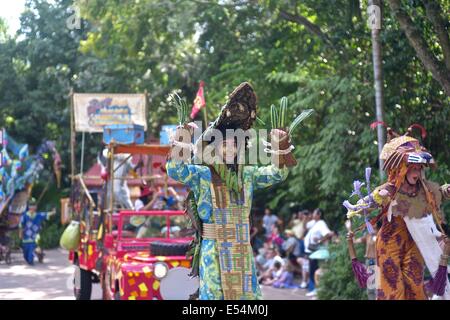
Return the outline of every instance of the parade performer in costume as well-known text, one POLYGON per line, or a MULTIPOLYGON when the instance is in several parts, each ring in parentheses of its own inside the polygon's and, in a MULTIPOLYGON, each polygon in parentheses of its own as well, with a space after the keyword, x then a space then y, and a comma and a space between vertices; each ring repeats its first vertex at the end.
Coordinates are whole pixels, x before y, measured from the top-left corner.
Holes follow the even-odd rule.
POLYGON ((22 215, 20 226, 20 234, 22 239, 22 243, 23 255, 25 260, 28 264, 33 265, 34 263, 34 254, 36 250, 40 261, 42 261, 43 255, 42 249, 38 247, 39 237, 39 232, 41 229, 42 222, 47 219, 47 220, 56 213, 56 211, 44 212, 37 212, 37 206, 35 198, 31 198, 29 204, 29 208, 26 213, 22 215))
MULTIPOLYGON (((245 143, 239 145, 234 138, 216 142, 215 154, 222 159, 234 159, 231 164, 216 163, 205 165, 191 164, 189 160, 181 160, 172 152, 166 165, 167 173, 170 177, 188 186, 190 190, 187 200, 187 213, 190 217, 197 232, 192 248, 193 260, 193 276, 199 276, 200 281, 199 296, 200 300, 239 299, 262 299, 261 292, 258 284, 254 259, 250 242, 250 225, 249 218, 254 190, 268 187, 284 180, 288 174, 287 167, 296 165, 296 161, 291 152, 292 148, 288 132, 281 126, 271 131, 271 141, 282 141, 278 143, 272 143, 272 153, 277 163, 262 167, 240 164, 235 160, 241 149, 249 146, 245 143)), ((257 100, 253 88, 247 83, 242 83, 231 94, 227 103, 223 107, 219 116, 205 131, 195 144, 194 159, 198 154, 200 147, 207 147, 214 129, 219 130, 224 136, 227 129, 249 130, 256 119, 257 100)), ((186 150, 194 145, 189 146, 192 132, 187 124, 176 129, 174 146, 186 150), (186 136, 187 131, 188 139, 179 139, 186 136)), ((179 108, 181 109, 180 124, 184 124, 186 104, 180 99, 179 108)))
MULTIPOLYGON (((430 289, 435 296, 446 300, 450 299, 450 286, 447 273, 448 256, 450 252, 450 246, 446 234, 446 223, 440 208, 442 201, 450 199, 450 184, 441 186, 426 179, 424 173, 424 167, 436 165, 431 154, 421 145, 419 141, 411 136, 413 128, 418 127, 422 130, 422 139, 426 136, 425 128, 417 125, 412 125, 405 135, 400 136, 388 127, 388 141, 383 148, 380 158, 385 161, 384 168, 388 175, 388 181, 362 199, 356 205, 352 205, 347 201, 343 203, 349 211, 348 218, 358 214, 367 209, 381 208, 380 213, 370 221, 366 220, 367 231, 374 233, 371 227, 381 220, 382 225, 376 236, 376 252, 379 282, 377 289, 377 300, 414 300, 427 299, 424 283, 424 270, 426 266, 433 278, 431 282, 430 289)), ((358 265, 352 244, 353 233, 351 231, 348 236, 350 250, 354 272, 359 280, 364 279, 364 270, 358 265)), ((360 183, 355 182, 358 187, 354 190, 359 194, 360 183)))

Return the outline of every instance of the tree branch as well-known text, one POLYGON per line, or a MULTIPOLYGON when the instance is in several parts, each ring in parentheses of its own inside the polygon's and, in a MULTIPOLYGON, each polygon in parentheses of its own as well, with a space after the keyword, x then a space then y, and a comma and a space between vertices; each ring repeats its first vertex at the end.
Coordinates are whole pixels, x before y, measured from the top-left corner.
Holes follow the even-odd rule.
POLYGON ((300 15, 296 14, 292 14, 284 10, 280 9, 279 12, 280 12, 280 16, 282 19, 302 25, 311 33, 319 37, 320 38, 329 45, 334 47, 333 44, 327 35, 316 25, 311 22, 306 18, 300 15))
POLYGON ((440 43, 443 52, 444 58, 444 62, 448 70, 450 71, 450 42, 448 34, 449 30, 448 25, 448 21, 444 20, 441 15, 442 10, 438 2, 426 0, 423 0, 424 5, 426 10, 426 14, 429 21, 430 21, 434 28, 440 43))
POLYGON ((450 72, 430 51, 420 33, 415 27, 413 22, 401 7, 400 0, 388 0, 389 5, 394 15, 398 21, 410 44, 414 49, 418 57, 424 65, 425 69, 431 73, 433 77, 443 88, 446 94, 450 97, 450 72))

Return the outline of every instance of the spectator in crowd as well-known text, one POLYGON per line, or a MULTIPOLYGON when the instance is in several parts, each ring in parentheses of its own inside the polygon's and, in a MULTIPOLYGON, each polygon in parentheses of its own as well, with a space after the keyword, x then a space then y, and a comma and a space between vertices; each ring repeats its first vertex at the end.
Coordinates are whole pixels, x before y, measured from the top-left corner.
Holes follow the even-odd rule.
POLYGON ((294 276, 293 269, 294 269, 293 265, 289 262, 286 262, 282 268, 282 270, 281 274, 278 278, 273 281, 272 286, 276 288, 298 288, 298 287, 294 282, 294 276))
POLYGON ((284 241, 284 240, 281 235, 281 233, 278 226, 275 223, 272 227, 272 233, 269 239, 273 246, 275 246, 280 253, 282 250, 282 245, 284 241))
POLYGON ((315 280, 315 285, 318 286, 320 281, 321 276, 322 278, 323 273, 323 269, 320 265, 319 267, 315 272, 314 278, 315 280))
POLYGON ((292 228, 297 239, 304 241, 303 240, 306 233, 306 224, 311 220, 311 216, 309 211, 307 210, 302 210, 297 213, 297 218, 294 223, 294 225, 292 228))
POLYGON ((264 285, 271 285, 279 279, 280 279, 281 276, 283 271, 282 267, 282 263, 280 261, 276 261, 272 264, 274 265, 270 268, 269 269, 266 274, 266 277, 263 278, 262 283, 264 285))
MULTIPOLYGON (((322 245, 326 243, 334 234, 328 227, 325 221, 322 219, 323 215, 322 211, 319 209, 315 209, 312 216, 312 220, 307 224, 308 231, 305 237, 305 251, 309 256, 315 251, 322 245)), ((309 283, 308 287, 309 291, 306 296, 316 296, 315 273, 318 268, 318 260, 314 259, 309 259, 309 283)))
POLYGON ((263 247, 259 249, 255 259, 257 269, 261 272, 262 269, 263 271, 263 267, 268 259, 269 253, 268 255, 269 250, 272 250, 272 246, 270 242, 264 242, 263 247))
MULTIPOLYGON (((368 274, 374 274, 376 266, 376 246, 375 248, 376 240, 376 235, 378 231, 378 225, 372 225, 375 232, 374 236, 369 233, 367 233, 363 236, 354 240, 354 244, 359 243, 365 244, 365 258, 366 266, 368 274)), ((368 285, 367 290, 368 300, 376 300, 376 295, 375 282, 372 286, 368 285)))
POLYGON ((263 225, 265 229, 266 234, 266 238, 268 239, 271 237, 272 233, 272 227, 277 223, 278 219, 278 217, 272 213, 271 209, 268 207, 266 207, 263 219, 263 225))
POLYGON ((250 242, 254 252, 254 254, 258 254, 259 250, 263 247, 266 240, 265 235, 265 231, 262 222, 262 220, 256 220, 256 222, 252 225, 251 229, 250 238, 250 242))
POLYGON ((298 213, 297 211, 299 210, 295 210, 292 214, 290 219, 287 225, 287 228, 292 229, 299 221, 298 217, 298 213))
POLYGON ((266 279, 270 279, 272 276, 272 270, 273 272, 275 262, 280 262, 283 266, 285 262, 281 257, 277 249, 275 248, 271 248, 267 250, 266 255, 266 260, 264 264, 262 266, 260 271, 261 277, 260 275, 259 281, 260 283, 266 279))
POLYGON ((292 230, 288 229, 289 230, 285 230, 286 239, 282 244, 282 252, 287 259, 293 264, 297 264, 297 260, 300 256, 300 245, 292 230))
POLYGON ((309 279, 309 263, 307 255, 305 252, 304 239, 305 235, 307 231, 307 224, 311 219, 311 215, 309 210, 302 210, 297 213, 297 218, 294 222, 293 231, 295 236, 298 240, 299 246, 299 251, 300 253, 296 260, 297 265, 299 265, 301 269, 302 281, 299 287, 303 289, 307 287, 307 279, 309 279))
POLYGON ((301 266, 302 277, 302 281, 300 285, 300 288, 304 289, 307 288, 307 281, 309 281, 309 260, 306 254, 304 253, 297 259, 297 263, 301 266))

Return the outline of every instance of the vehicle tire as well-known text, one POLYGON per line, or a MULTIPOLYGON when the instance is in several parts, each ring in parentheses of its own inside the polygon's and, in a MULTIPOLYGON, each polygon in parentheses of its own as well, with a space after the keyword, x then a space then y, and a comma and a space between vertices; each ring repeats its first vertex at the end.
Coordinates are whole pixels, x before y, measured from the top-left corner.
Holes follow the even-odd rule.
POLYGON ((150 251, 152 255, 157 256, 185 256, 187 251, 188 251, 189 243, 178 243, 158 242, 154 242, 150 244, 150 251))
POLYGON ((75 265, 74 280, 74 293, 76 300, 90 300, 91 298, 92 286, 92 276, 91 272, 80 268, 78 265, 75 265))

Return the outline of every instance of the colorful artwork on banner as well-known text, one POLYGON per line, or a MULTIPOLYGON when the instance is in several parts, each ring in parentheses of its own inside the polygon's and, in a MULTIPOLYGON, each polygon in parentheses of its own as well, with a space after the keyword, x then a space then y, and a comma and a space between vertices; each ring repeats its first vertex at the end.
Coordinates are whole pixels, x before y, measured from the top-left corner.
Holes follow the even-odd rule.
POLYGON ((146 117, 146 98, 145 94, 74 94, 73 99, 75 123, 75 130, 78 132, 103 132, 103 126, 123 124, 128 125, 135 124, 144 126, 144 130, 147 130, 146 117))

